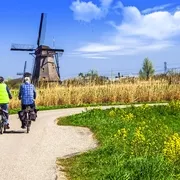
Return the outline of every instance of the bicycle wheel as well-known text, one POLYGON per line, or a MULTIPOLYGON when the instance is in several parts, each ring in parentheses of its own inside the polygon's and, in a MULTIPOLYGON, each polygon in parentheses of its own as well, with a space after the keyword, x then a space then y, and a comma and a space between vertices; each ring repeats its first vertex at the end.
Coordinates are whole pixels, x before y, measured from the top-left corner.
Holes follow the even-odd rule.
POLYGON ((3 125, 1 121, 0 126, 0 134, 3 134, 3 125))
POLYGON ((27 128, 27 133, 29 133, 30 129, 28 125, 27 128))
POLYGON ((2 129, 3 129, 4 132, 6 132, 6 126, 4 125, 2 129))

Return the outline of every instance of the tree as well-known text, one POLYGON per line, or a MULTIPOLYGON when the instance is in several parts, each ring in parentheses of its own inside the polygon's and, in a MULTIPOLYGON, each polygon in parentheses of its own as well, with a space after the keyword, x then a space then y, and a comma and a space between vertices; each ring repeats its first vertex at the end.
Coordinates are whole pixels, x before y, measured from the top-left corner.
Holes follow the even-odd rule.
POLYGON ((90 70, 86 75, 85 73, 85 77, 89 77, 92 81, 93 80, 98 78, 98 72, 95 70, 90 70))
POLYGON ((147 80, 152 76, 153 76, 155 72, 152 62, 147 58, 144 59, 144 60, 142 69, 140 69, 139 74, 140 77, 142 78, 146 78, 147 80))
POLYGON ((78 76, 82 78, 84 78, 84 74, 83 73, 79 73, 78 76))

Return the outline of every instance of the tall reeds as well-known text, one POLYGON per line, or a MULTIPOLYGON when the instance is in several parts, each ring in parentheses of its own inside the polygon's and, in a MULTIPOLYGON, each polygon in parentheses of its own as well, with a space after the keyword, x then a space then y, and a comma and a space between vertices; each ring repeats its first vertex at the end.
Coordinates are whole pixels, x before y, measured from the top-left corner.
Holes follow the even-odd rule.
MULTIPOLYGON (((40 106, 46 106, 69 105, 75 105, 90 104, 113 103, 127 103, 146 102, 165 101, 176 100, 180 100, 180 84, 170 84, 165 81, 157 81, 151 80, 153 81, 137 81, 134 83, 130 82, 122 83, 112 83, 101 85, 90 84, 84 86, 80 85, 76 85, 63 86, 58 84, 44 87, 37 88, 37 95, 36 104, 40 106)), ((12 90, 13 98, 10 102, 10 108, 16 108, 20 107, 20 102, 18 99, 18 89, 12 90)))

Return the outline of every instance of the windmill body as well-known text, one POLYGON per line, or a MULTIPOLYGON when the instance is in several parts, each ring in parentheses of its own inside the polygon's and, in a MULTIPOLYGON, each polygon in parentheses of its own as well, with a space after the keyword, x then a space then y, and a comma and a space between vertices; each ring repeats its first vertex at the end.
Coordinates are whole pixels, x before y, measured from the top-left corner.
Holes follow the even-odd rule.
POLYGON ((37 47, 35 50, 32 46, 28 45, 17 45, 19 44, 12 45, 11 50, 16 51, 34 51, 34 53, 30 53, 35 55, 34 65, 33 66, 32 79, 33 83, 38 83, 43 81, 50 82, 55 82, 60 81, 59 63, 59 59, 58 54, 61 53, 61 54, 65 51, 62 49, 53 49, 48 46, 44 45, 41 44, 43 44, 42 41, 44 40, 43 36, 45 33, 45 16, 43 12, 41 15, 41 17, 39 31, 39 33, 37 43, 37 47))
POLYGON ((44 81, 51 82, 56 81, 60 81, 60 77, 58 75, 57 68, 54 59, 54 57, 56 53, 56 51, 52 51, 52 49, 50 47, 46 46, 41 46, 36 49, 35 54, 36 56, 33 71, 32 78, 34 82, 44 81))

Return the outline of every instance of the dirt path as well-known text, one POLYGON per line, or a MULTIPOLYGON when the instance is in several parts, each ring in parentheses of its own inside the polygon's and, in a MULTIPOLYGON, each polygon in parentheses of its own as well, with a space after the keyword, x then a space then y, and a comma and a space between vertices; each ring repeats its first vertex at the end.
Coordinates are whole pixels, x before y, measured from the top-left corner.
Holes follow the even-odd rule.
MULTIPOLYGON (((57 126, 54 121, 59 117, 65 116, 82 112, 86 108, 70 108, 72 109, 67 109, 46 111, 38 112, 38 117, 37 121, 32 123, 30 134, 26 134, 26 132, 20 128, 21 125, 17 115, 10 116, 10 124, 11 128, 8 133, 1 135, 0 136, 0 180, 53 180, 57 178, 56 161, 57 157, 62 157, 70 155, 79 152, 83 152, 96 147, 96 141, 93 139, 92 134, 88 128, 73 127, 67 126, 57 126)), ((60 173, 60 179, 64 179, 63 174, 60 173)))

